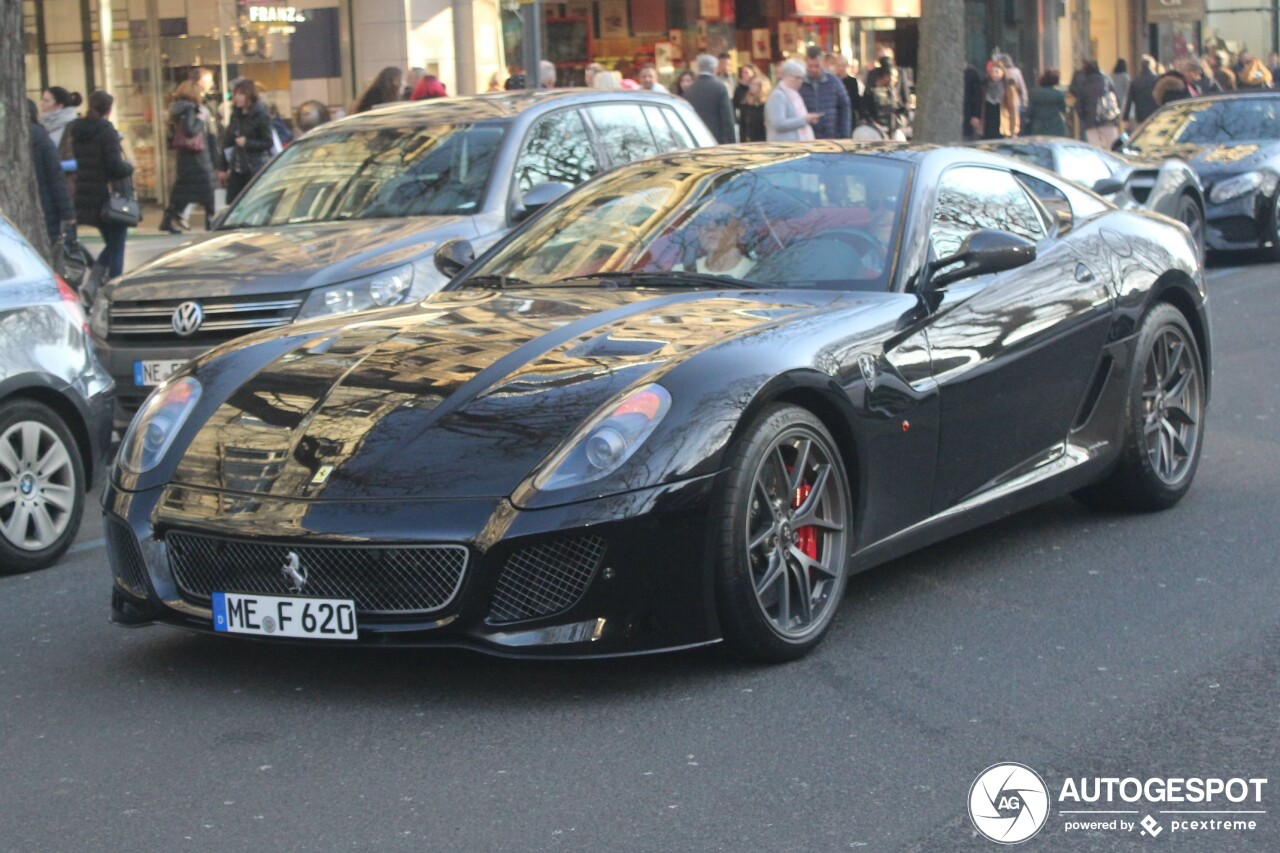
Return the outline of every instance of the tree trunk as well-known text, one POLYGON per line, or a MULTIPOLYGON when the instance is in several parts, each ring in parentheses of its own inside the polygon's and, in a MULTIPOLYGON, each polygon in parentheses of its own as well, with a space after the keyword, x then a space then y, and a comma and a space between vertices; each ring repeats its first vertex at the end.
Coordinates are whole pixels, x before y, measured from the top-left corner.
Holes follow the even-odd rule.
POLYGON ((4 152, 8 161, 0 179, 0 210, 46 259, 50 257, 48 242, 31 155, 29 124, 26 103, 25 56, 23 17, 23 0, 0 0, 0 151, 4 152))
POLYGON ((918 91, 918 109, 915 116, 913 141, 940 144, 956 143, 961 139, 963 127, 964 81, 964 0, 927 0, 922 6, 920 27, 918 91))

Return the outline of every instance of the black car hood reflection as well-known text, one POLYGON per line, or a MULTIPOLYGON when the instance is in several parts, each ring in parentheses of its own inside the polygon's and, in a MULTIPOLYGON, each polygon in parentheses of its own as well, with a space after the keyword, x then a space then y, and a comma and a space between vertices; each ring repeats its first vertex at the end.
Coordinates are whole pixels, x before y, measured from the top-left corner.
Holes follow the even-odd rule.
POLYGON ((452 236, 476 237, 476 229, 470 217, 415 217, 237 229, 212 233, 155 258, 112 284, 107 291, 113 300, 122 301, 257 295, 299 290, 346 281, 380 271, 396 263, 414 260, 452 236))
POLYGON ((1173 145, 1144 147, 1138 151, 1137 156, 1144 160, 1160 160, 1170 158, 1182 159, 1192 166, 1194 170, 1202 176, 1228 173, 1233 174, 1260 168, 1280 155, 1280 142, 1239 142, 1216 145, 1177 144, 1173 145))
POLYGON ((748 292, 601 290, 590 288, 548 288, 518 291, 461 291, 437 295, 412 310, 381 312, 362 321, 329 328, 262 368, 215 410, 195 436, 175 470, 173 482, 234 492, 325 500, 492 497, 507 496, 584 420, 625 387, 660 378, 668 367, 702 349, 798 317, 819 312, 843 294, 828 292, 748 292))

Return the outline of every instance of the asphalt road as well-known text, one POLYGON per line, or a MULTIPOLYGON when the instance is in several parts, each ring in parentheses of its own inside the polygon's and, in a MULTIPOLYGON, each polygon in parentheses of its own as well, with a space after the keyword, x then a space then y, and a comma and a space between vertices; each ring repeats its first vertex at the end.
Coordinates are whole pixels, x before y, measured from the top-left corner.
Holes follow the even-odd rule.
POLYGON ((124 630, 107 625, 108 584, 99 513, 91 510, 74 553, 50 571, 0 580, 0 850, 438 850, 996 850, 976 834, 965 810, 971 783, 991 763, 1017 760, 1039 771, 1054 794, 1067 777, 1265 777, 1263 800, 1253 833, 1067 833, 1060 803, 1026 850, 1105 850, 1173 846, 1183 850, 1280 850, 1280 592, 1276 554, 1280 516, 1280 372, 1276 370, 1280 304, 1277 267, 1244 258, 1244 266, 1211 270, 1217 372, 1204 454, 1195 488, 1175 510, 1155 515, 1106 515, 1060 500, 855 577, 832 635, 812 657, 787 666, 751 668, 705 653, 593 663, 520 663, 464 653, 300 648, 226 641, 163 628, 124 630))

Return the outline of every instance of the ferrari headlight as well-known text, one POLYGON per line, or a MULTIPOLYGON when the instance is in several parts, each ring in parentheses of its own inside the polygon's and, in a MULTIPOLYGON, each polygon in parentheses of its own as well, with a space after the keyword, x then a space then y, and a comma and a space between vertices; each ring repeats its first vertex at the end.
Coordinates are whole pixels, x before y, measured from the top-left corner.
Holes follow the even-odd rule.
POLYGON ((1236 176, 1216 184, 1210 192, 1210 201, 1216 204, 1225 202, 1229 200, 1255 191, 1263 185, 1264 175, 1258 171, 1251 171, 1236 176))
POLYGON ((371 277, 313 290, 299 312, 298 321, 356 312, 400 304, 407 296, 414 281, 414 265, 407 264, 371 277))
POLYGON ((177 434, 201 396, 202 386, 196 378, 188 376, 159 385, 148 398, 131 423, 121 443, 116 463, 131 474, 143 474, 157 466, 171 446, 177 434))
POLYGON ((534 485, 539 490, 555 490, 592 482, 615 471, 630 458, 661 421, 671 406, 671 395, 661 385, 651 384, 630 393, 620 401, 608 406, 583 426, 535 478, 534 485))

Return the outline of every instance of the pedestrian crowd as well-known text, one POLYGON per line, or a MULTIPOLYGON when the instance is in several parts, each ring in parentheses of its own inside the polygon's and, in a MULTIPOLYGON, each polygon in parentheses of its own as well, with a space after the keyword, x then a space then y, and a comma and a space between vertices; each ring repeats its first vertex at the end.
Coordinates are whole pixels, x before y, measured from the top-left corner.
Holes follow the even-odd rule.
MULTIPOLYGON (((654 65, 619 61, 612 69, 594 61, 583 69, 582 82, 591 89, 666 92, 687 99, 719 143, 826 139, 909 140, 915 100, 908 72, 896 67, 893 50, 882 45, 875 64, 862 76, 859 60, 810 46, 803 57, 781 62, 769 72, 752 63, 735 69, 730 53, 699 55, 665 87, 654 65)), ((1211 50, 1202 57, 1183 55, 1166 66, 1150 55, 1142 56, 1132 77, 1123 58, 1106 74, 1095 61, 1086 60, 1063 88, 1059 69, 1045 69, 1031 89, 1011 57, 997 50, 981 72, 968 63, 963 70, 964 138, 998 139, 1027 135, 1079 136, 1100 148, 1110 148, 1122 131, 1143 121, 1163 103, 1216 92, 1271 89, 1280 74, 1280 54, 1273 53, 1266 64, 1246 51, 1211 50)), ((216 186, 225 187, 227 203, 233 202, 257 173, 294 138, 330 120, 330 107, 314 99, 297 106, 291 127, 261 96, 260 87, 248 77, 231 81, 229 102, 216 88, 213 70, 196 67, 170 96, 167 141, 174 155, 176 177, 159 228, 176 234, 188 229, 187 210, 203 208, 206 229, 214 218, 216 186)), ((105 245, 97 262, 107 277, 121 274, 127 229, 138 222, 122 199, 132 198, 132 168, 110 117, 115 100, 106 92, 93 92, 81 116, 82 95, 54 85, 42 92, 39 108, 29 100, 32 154, 50 244, 75 244, 77 225, 96 227, 105 245)), ((423 69, 384 68, 348 110, 357 113, 399 101, 448 97, 445 83, 423 69)), ((488 82, 488 92, 531 88, 523 69, 513 67, 504 83, 496 73, 488 82)), ((556 88, 560 72, 551 61, 539 63, 536 88, 556 88)))

